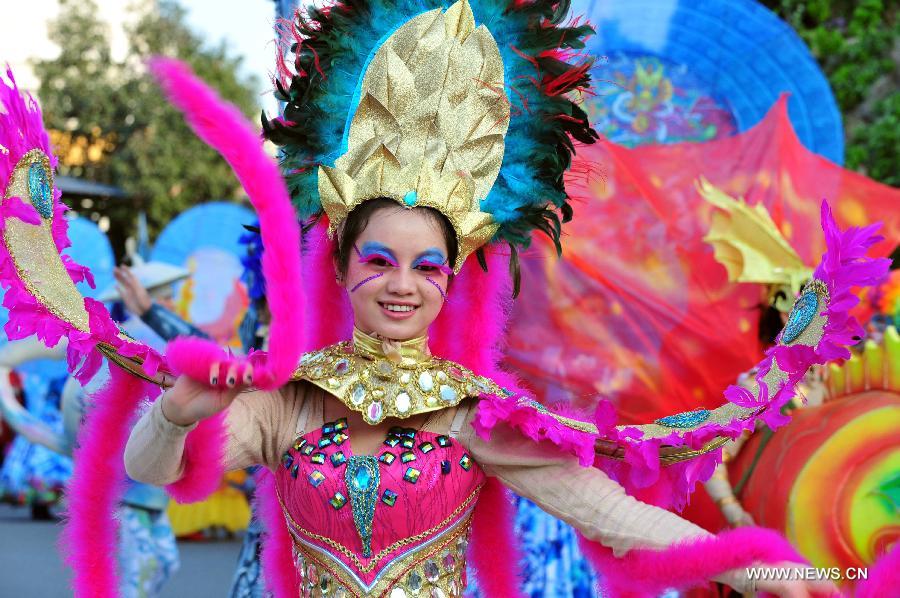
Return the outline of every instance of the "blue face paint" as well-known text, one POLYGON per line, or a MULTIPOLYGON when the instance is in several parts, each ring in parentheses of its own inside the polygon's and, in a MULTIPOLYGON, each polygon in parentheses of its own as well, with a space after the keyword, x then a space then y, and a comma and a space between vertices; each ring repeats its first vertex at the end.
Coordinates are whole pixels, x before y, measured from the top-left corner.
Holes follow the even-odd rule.
POLYGON ((362 249, 357 251, 359 255, 360 263, 368 263, 380 258, 388 262, 391 266, 398 267, 398 261, 396 257, 390 249, 384 245, 380 243, 370 241, 363 244, 362 249))
POLYGON ((452 274, 452 268, 446 265, 447 259, 441 251, 436 248, 430 248, 418 257, 412 264, 413 269, 432 269, 443 273, 449 276, 452 274))
POLYGON ((447 259, 439 249, 435 248, 429 248, 417 257, 413 262, 412 267, 415 268, 425 262, 429 262, 436 265, 443 265, 447 259))

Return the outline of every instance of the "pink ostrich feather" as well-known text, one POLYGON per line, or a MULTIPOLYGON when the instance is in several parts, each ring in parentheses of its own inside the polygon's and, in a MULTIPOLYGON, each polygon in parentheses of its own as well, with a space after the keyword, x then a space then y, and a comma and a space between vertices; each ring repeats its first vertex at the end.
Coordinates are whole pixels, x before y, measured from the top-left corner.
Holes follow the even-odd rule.
POLYGON ((805 566, 806 562, 787 541, 775 531, 762 528, 747 527, 680 542, 661 550, 633 549, 621 557, 615 557, 609 548, 580 536, 582 551, 602 576, 601 585, 605 596, 613 598, 658 596, 669 588, 683 590, 706 585, 710 579, 729 571, 740 571, 760 564, 795 563, 805 566))
POLYGON ((486 596, 501 598, 516 598, 523 595, 519 589, 521 583, 519 568, 522 561, 522 552, 520 544, 514 532, 515 506, 506 490, 496 478, 489 478, 481 491, 473 517, 472 528, 472 539, 468 553, 473 563, 479 587, 486 596))
POLYGON ((57 162, 52 153, 49 138, 43 124, 41 111, 33 97, 29 94, 20 92, 11 69, 7 65, 5 81, 0 78, 0 115, 0 181, 4 181, 4 189, 11 177, 12 173, 19 161, 29 150, 40 149, 50 158, 52 168, 56 168, 57 162))
POLYGON ((128 424, 140 402, 159 393, 158 388, 117 368, 110 368, 110 380, 96 397, 83 425, 79 432, 77 447, 74 452, 74 471, 66 491, 68 521, 62 535, 62 545, 66 560, 73 571, 73 587, 76 597, 112 597, 118 595, 117 561, 118 525, 115 512, 124 489, 125 474, 122 456, 128 435, 128 424))
POLYGON ((233 169, 258 214, 263 244, 266 248, 262 258, 262 266, 266 281, 267 300, 272 316, 270 349, 264 360, 260 360, 254 375, 254 385, 268 389, 276 388, 287 382, 295 369, 304 346, 303 311, 306 302, 302 300, 304 289, 301 284, 300 231, 298 220, 276 163, 265 154, 261 137, 235 106, 225 101, 195 76, 186 65, 176 60, 158 57, 150 60, 150 67, 170 102, 182 112, 186 121, 200 138, 220 153, 233 169))
MULTIPOLYGON (((258 352, 246 360, 254 365, 254 385, 267 389, 276 388, 288 381, 296 366, 303 348, 303 289, 301 285, 300 238, 299 225, 277 165, 265 154, 260 136, 235 107, 221 98, 194 75, 186 65, 174 59, 155 58, 150 61, 150 67, 171 103, 182 112, 186 121, 200 138, 220 153, 233 169, 257 212, 265 251, 262 258, 262 266, 266 279, 268 303, 272 314, 270 352, 258 352)), ((202 421, 186 438, 185 475, 166 489, 180 502, 201 500, 216 490, 224 472, 225 416, 221 416, 202 421)), ((177 373, 182 373, 202 382, 207 382, 213 363, 228 363, 234 359, 213 342, 192 338, 179 338, 168 344, 167 353, 170 367, 177 373)))
POLYGON ((290 537, 276 492, 274 475, 266 469, 258 475, 255 499, 255 511, 265 524, 265 538, 261 558, 267 589, 280 598, 296 595, 298 584, 297 575, 293 562, 290 537))

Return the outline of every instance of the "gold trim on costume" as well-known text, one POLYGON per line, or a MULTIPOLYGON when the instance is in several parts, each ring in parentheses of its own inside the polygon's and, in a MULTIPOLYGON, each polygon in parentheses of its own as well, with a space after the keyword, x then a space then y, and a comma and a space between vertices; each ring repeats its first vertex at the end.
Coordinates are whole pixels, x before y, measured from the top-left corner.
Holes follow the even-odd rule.
MULTIPOLYGON (((298 525, 287 510, 277 489, 276 494, 290 531, 295 556, 305 561, 313 561, 316 567, 323 568, 352 596, 383 596, 396 587, 404 587, 404 578, 408 582, 411 572, 429 558, 450 553, 454 555, 455 564, 448 572, 441 562, 437 577, 430 580, 423 570, 419 575, 424 588, 439 588, 446 592, 456 588, 461 589, 461 573, 465 567, 465 540, 469 533, 474 505, 483 485, 478 485, 451 514, 438 524, 420 533, 393 543, 372 557, 365 565, 356 553, 335 540, 307 530, 298 525), (396 556, 378 573, 373 583, 368 589, 362 586, 356 576, 349 574, 344 563, 322 547, 303 541, 304 537, 323 543, 349 559, 360 573, 371 573, 381 561, 393 552, 407 546, 412 546, 409 551, 396 556)), ((298 568, 306 563, 296 562, 298 568)))
POLYGON ((427 349, 427 338, 417 339, 400 343, 401 362, 396 364, 383 353, 381 340, 355 330, 352 342, 341 342, 304 355, 293 376, 293 380, 306 380, 335 396, 351 410, 361 413, 367 423, 374 425, 389 417, 405 418, 458 405, 464 399, 485 393, 507 396, 512 394, 488 378, 476 375, 470 370, 454 362, 431 356, 427 349))

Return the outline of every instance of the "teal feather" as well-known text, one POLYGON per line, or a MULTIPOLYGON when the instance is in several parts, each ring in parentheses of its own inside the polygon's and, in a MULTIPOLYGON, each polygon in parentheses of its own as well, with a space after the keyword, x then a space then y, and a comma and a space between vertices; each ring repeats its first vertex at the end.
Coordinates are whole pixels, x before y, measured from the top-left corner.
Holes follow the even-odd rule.
MULTIPOLYGON (((563 175, 575 150, 569 136, 583 143, 592 143, 597 137, 582 110, 565 96, 568 92, 589 86, 587 70, 553 56, 555 50, 580 50, 592 30, 588 25, 568 26, 561 24, 568 13, 569 0, 540 1, 469 0, 477 23, 488 27, 496 41, 504 61, 507 92, 512 108, 503 163, 496 183, 480 207, 501 225, 493 240, 527 247, 534 229, 549 235, 560 251, 561 223, 571 218, 572 210, 563 183, 563 175)), ((452 3, 435 0, 340 0, 324 11, 313 8, 298 14, 293 27, 304 39, 302 46, 292 47, 298 74, 277 88, 277 97, 286 103, 281 118, 263 121, 265 136, 281 147, 280 158, 295 206, 304 220, 322 212, 317 192, 317 166, 330 165, 341 155, 348 116, 355 110, 357 88, 367 61, 387 35, 414 16, 438 7, 446 8, 452 3)))

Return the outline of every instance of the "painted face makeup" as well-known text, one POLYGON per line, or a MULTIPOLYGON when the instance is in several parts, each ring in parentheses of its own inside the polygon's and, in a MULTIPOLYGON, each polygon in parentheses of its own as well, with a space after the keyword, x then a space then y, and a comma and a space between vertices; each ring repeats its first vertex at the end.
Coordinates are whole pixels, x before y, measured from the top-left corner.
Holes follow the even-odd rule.
POLYGON ((397 210, 385 209, 373 213, 366 228, 361 232, 354 247, 357 259, 350 261, 344 285, 348 291, 357 326, 365 332, 374 332, 389 338, 403 340, 424 335, 447 298, 446 289, 452 269, 448 265, 446 243, 440 230, 428 214, 415 210, 397 210))

